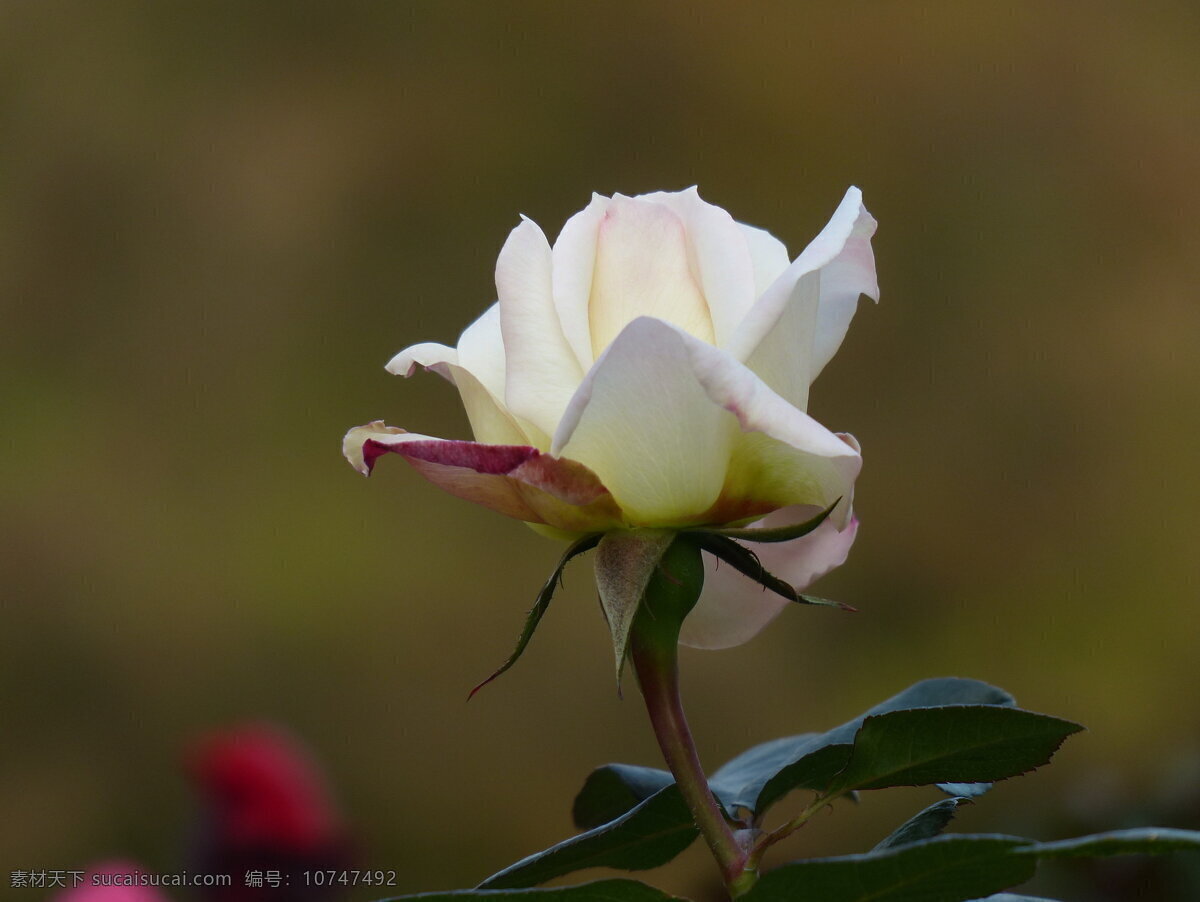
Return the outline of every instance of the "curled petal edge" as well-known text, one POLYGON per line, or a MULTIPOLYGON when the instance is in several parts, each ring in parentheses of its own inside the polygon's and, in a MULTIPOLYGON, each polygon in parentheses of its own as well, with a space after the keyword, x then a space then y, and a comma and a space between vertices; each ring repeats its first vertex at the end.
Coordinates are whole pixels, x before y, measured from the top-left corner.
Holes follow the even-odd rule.
POLYGON ((377 459, 385 453, 397 453, 429 481, 453 495, 527 522, 546 525, 571 533, 602 532, 622 526, 621 510, 594 472, 576 461, 555 457, 530 446, 486 444, 428 437, 376 421, 350 430, 343 441, 343 454, 358 471, 369 476, 377 459))

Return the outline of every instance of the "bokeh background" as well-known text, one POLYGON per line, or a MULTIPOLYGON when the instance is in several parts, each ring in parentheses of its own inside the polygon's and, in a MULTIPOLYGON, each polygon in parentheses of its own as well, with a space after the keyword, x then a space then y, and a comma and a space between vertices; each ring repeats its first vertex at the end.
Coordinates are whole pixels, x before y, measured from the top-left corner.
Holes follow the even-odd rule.
MULTIPOLYGON (((844 347, 813 389, 813 414, 863 441, 866 465, 857 496, 863 527, 849 564, 819 586, 863 613, 791 609, 759 638, 733 651, 685 654, 686 693, 705 760, 714 765, 755 740, 834 725, 922 677, 957 674, 999 683, 1027 706, 1085 722, 1051 768, 1005 785, 960 817, 960 828, 1056 834, 1157 820, 1200 829, 1200 808, 1152 812, 1157 797, 1186 797, 1186 770, 1200 748, 1196 539, 1200 528, 1200 257, 1197 253, 1200 21, 1195 4, 721 3, 37 2, 0 5, 0 285, 3 403, 0 795, 3 868, 75 868, 114 854, 175 871, 194 806, 177 761, 193 736, 220 725, 264 719, 287 725, 322 760, 371 867, 400 870, 400 892, 460 887, 571 833, 568 801, 590 768, 607 761, 658 761, 635 689, 615 697, 606 637, 586 563, 576 565, 523 661, 468 706, 465 691, 502 659, 560 549, 518 524, 440 494, 395 460, 364 481, 339 456, 344 429, 377 418, 439 436, 468 435, 454 390, 433 375, 402 382, 381 369, 393 351, 418 340, 452 340, 493 298, 493 259, 521 212, 554 233, 591 194, 699 187, 705 197, 802 249, 854 183, 881 224, 875 243, 883 301, 863 303, 844 347)), ((784 851, 808 855, 867 849, 933 792, 875 794, 819 820, 784 851)), ((700 846, 648 880, 699 898, 712 891, 700 846)))

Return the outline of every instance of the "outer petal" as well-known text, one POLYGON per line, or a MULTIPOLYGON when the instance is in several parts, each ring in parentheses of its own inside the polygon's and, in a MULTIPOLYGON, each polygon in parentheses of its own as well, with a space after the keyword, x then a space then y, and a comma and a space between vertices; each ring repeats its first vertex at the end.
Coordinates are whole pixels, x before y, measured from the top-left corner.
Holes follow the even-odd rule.
POLYGON ((723 484, 737 426, 731 417, 712 402, 696 374, 688 345, 703 344, 672 325, 646 316, 630 322, 592 368, 564 414, 551 447, 552 453, 580 461, 599 475, 625 512, 631 526, 662 526, 704 521, 701 516, 716 502, 723 484))
POLYGON ((801 381, 812 382, 839 347, 855 311, 860 293, 877 300, 879 294, 870 242, 877 224, 863 206, 859 189, 851 187, 824 230, 768 288, 743 321, 727 349, 737 358, 742 360, 797 406, 803 406, 806 399, 795 399, 792 386, 801 381), (778 328, 782 334, 765 343, 767 336, 778 328), (792 305, 800 305, 800 311, 788 311, 792 305), (815 303, 816 311, 806 309, 815 303), (780 373, 790 374, 781 380, 780 373))
POLYGON ((598 231, 610 203, 610 198, 594 193, 591 201, 586 208, 568 219, 555 242, 552 252, 553 272, 552 278, 554 301, 564 335, 583 371, 589 369, 595 358, 593 354, 588 309, 593 279, 598 231))
POLYGON ((552 290, 551 249, 541 229, 531 220, 525 219, 510 235, 499 255, 495 272, 500 311, 500 321, 506 358, 505 403, 510 411, 533 424, 546 434, 552 434, 566 405, 582 378, 583 372, 564 336, 555 308, 552 290))
POLYGON ((458 364, 458 350, 432 341, 411 346, 394 355, 385 367, 388 372, 410 378, 418 365, 428 370, 435 372, 448 380, 453 381, 449 366, 458 364))
POLYGON ((469 371, 490 392, 498 398, 504 398, 506 361, 500 322, 499 304, 495 303, 460 335, 457 349, 436 343, 421 343, 402 350, 387 363, 386 369, 395 375, 411 376, 418 364, 452 381, 448 365, 458 365, 469 371))
POLYGON ((685 222, 665 204, 617 195, 612 200, 599 227, 592 284, 588 310, 593 353, 598 357, 628 323, 640 315, 653 316, 675 324, 691 334, 711 343, 713 339, 713 323, 704 294, 694 273, 685 222))
MULTIPOLYGON (((705 586, 699 602, 683 623, 680 642, 692 647, 713 649, 730 647, 748 641, 790 603, 785 599, 764 589, 733 569, 706 555, 705 586)), ((758 556, 767 570, 792 584, 801 591, 822 575, 844 562, 856 537, 858 521, 854 519, 840 533, 828 520, 808 536, 786 543, 748 545, 758 556)), ((800 506, 778 510, 754 525, 770 527, 800 522, 817 512, 814 507, 800 506)))
POLYGON ((570 532, 606 531, 621 526, 621 512, 608 491, 592 471, 575 461, 556 458, 528 446, 490 445, 471 442, 444 440, 412 433, 377 422, 351 429, 343 441, 343 451, 348 461, 365 475, 369 475, 378 456, 390 451, 402 456, 427 479, 454 495, 524 521, 552 526, 570 532))
POLYGON ((661 526, 732 522, 792 504, 815 504, 826 507, 843 497, 834 520, 845 525, 853 482, 862 464, 857 449, 776 395, 751 371, 724 352, 660 320, 642 317, 631 323, 589 373, 565 413, 551 451, 585 463, 607 485, 633 525, 661 526))
MULTIPOLYGON (((713 329, 713 343, 720 347, 728 342, 758 296, 756 289, 754 259, 745 227, 740 226, 724 209, 703 201, 694 187, 681 192, 660 192, 639 196, 636 200, 652 201, 669 207, 684 222, 689 258, 695 279, 701 288, 708 307, 713 329)), ((785 250, 783 264, 775 274, 787 267, 785 250)))
POLYGON ((476 441, 492 445, 547 445, 548 441, 533 429, 516 420, 473 370, 459 364, 462 359, 472 361, 482 376, 496 386, 498 374, 500 390, 504 388, 504 372, 496 372, 497 348, 500 367, 504 362, 504 349, 500 343, 498 306, 493 304, 491 309, 466 329, 458 342, 462 346, 457 349, 430 342, 404 349, 388 362, 388 371, 408 378, 419 365, 428 369, 455 383, 476 441))

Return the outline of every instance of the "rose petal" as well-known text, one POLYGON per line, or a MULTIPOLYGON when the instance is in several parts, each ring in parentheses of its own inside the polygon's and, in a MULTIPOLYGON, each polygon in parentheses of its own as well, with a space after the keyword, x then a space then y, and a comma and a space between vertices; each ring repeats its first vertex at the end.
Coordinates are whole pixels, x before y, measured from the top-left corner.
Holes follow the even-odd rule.
POLYGON ((695 373, 687 343, 702 343, 661 320, 641 316, 627 326, 591 369, 564 414, 551 447, 551 453, 582 462, 606 484, 632 525, 668 525, 692 522, 715 503, 722 488, 737 425, 727 413, 711 401, 695 373))
POLYGON ((545 524, 569 532, 591 532, 615 529, 622 524, 621 510, 595 473, 576 461, 556 458, 529 446, 495 445, 439 439, 413 433, 377 421, 349 430, 342 447, 347 460, 365 475, 369 475, 377 458, 388 451, 401 455, 424 477, 453 495, 527 522, 545 524))
POLYGON ((574 352, 582 370, 586 372, 594 361, 589 320, 588 306, 592 287, 598 230, 610 202, 610 198, 595 193, 586 208, 570 217, 564 225, 552 249, 553 272, 552 277, 554 302, 565 338, 574 352))
MULTIPOLYGON (((701 287, 712 323, 713 343, 721 347, 732 335, 756 300, 754 261, 745 231, 725 210, 701 199, 696 187, 680 192, 658 192, 639 196, 634 199, 663 204, 679 216, 685 227, 689 261, 692 265, 693 276, 701 287)), ((672 317, 655 314, 651 311, 641 311, 673 322, 672 317)), ((687 329, 704 339, 704 334, 687 329)))
POLYGON ((499 299, 501 330, 506 357, 505 404, 511 412, 533 424, 546 434, 553 432, 567 403, 584 374, 560 327, 552 292, 551 249, 541 229, 531 220, 525 219, 510 235, 499 255, 495 275, 499 299))
MULTIPOLYGON (((786 599, 766 590, 728 565, 707 554, 705 584, 700 600, 683 623, 680 642, 691 647, 713 649, 731 647, 749 640, 790 604, 786 599)), ((748 544, 768 571, 790 583, 801 591, 822 575, 844 562, 856 537, 858 521, 852 519, 846 528, 840 532, 828 520, 807 536, 789 542, 776 544, 748 544)), ((766 527, 789 525, 812 517, 818 509, 809 505, 779 509, 754 525, 766 527)))
MULTIPOLYGON (((417 344, 403 350, 388 362, 388 372, 409 377, 417 366, 421 366, 439 374, 456 386, 476 441, 492 445, 534 445, 544 449, 551 443, 541 431, 517 420, 469 368, 459 364, 462 359, 473 361, 482 374, 503 389, 505 376, 491 368, 497 357, 493 350, 484 347, 484 343, 493 338, 500 345, 498 304, 490 309, 464 331, 458 342, 462 347, 458 349, 431 342, 417 344)), ((499 361, 503 364, 504 348, 500 347, 499 361)))
POLYGON ((790 265, 790 259, 785 244, 767 231, 744 223, 738 223, 748 244, 753 267, 755 287, 755 298, 761 297, 766 290, 790 265))
POLYGON ((615 195, 608 207, 598 230, 595 263, 589 305, 589 319, 593 354, 598 357, 630 321, 640 315, 652 316, 673 323, 691 334, 711 343, 713 339, 713 324, 704 295, 693 273, 689 257, 688 237, 683 220, 665 205, 638 198, 615 195))
POLYGON ((412 376, 418 365, 441 376, 449 381, 453 382, 448 366, 458 364, 458 350, 436 342, 427 342, 413 345, 397 353, 384 367, 388 372, 408 378, 412 376))
POLYGON ((833 516, 840 526, 846 523, 853 482, 862 464, 857 449, 775 394, 751 371, 724 352, 660 320, 640 316, 627 327, 589 373, 564 414, 552 445, 552 452, 585 463, 608 487, 633 525, 659 526, 730 522, 793 504, 815 504, 824 508, 843 498, 833 516))
POLYGON ((410 377, 418 364, 452 381, 448 367, 455 364, 467 370, 497 398, 503 398, 505 387, 505 351, 501 332, 499 303, 495 303, 476 320, 464 330, 460 336, 457 349, 436 343, 422 343, 408 347, 395 355, 385 367, 390 373, 410 377))
POLYGON ((476 442, 492 445, 531 445, 543 450, 549 445, 546 437, 528 424, 522 424, 468 371, 461 367, 451 365, 449 369, 452 380, 458 389, 476 442))
POLYGON ((727 349, 796 406, 805 407, 807 398, 796 398, 796 384, 812 382, 839 347, 855 311, 860 293, 877 300, 879 294, 870 241, 877 224, 863 206, 859 189, 851 187, 826 227, 760 297, 739 327, 727 349), (764 344, 765 339, 778 328, 783 333, 764 344), (815 304, 815 312, 807 308, 815 304))

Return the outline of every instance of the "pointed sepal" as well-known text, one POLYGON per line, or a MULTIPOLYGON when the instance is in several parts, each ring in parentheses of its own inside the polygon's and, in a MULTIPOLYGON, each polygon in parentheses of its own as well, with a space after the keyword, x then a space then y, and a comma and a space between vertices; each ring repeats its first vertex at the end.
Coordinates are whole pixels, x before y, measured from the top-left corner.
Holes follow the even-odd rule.
POLYGON ((590 535, 580 539, 570 546, 564 554, 552 574, 539 593, 534 605, 528 613, 521 633, 514 649, 507 660, 495 671, 471 690, 468 696, 469 701, 477 692, 513 666, 525 650, 550 603, 557 587, 561 584, 562 574, 567 564, 575 557, 597 546, 601 540, 600 535, 590 535))
POLYGON ((595 562, 596 579, 602 608, 612 636, 618 691, 620 686, 622 670, 628 649, 630 630, 644 594, 664 555, 677 535, 669 530, 641 530, 607 532, 599 540, 595 562))
POLYGON ((776 543, 790 541, 812 533, 828 518, 841 500, 839 497, 833 504, 807 521, 787 526, 768 528, 722 528, 718 529, 702 528, 687 530, 691 532, 702 532, 738 540, 765 543, 776 543))
POLYGON ((799 604, 832 607, 851 612, 858 611, 852 605, 800 593, 790 584, 766 570, 758 557, 753 551, 726 535, 710 531, 687 532, 688 539, 694 541, 699 547, 732 566, 741 573, 762 586, 788 600, 799 604))

